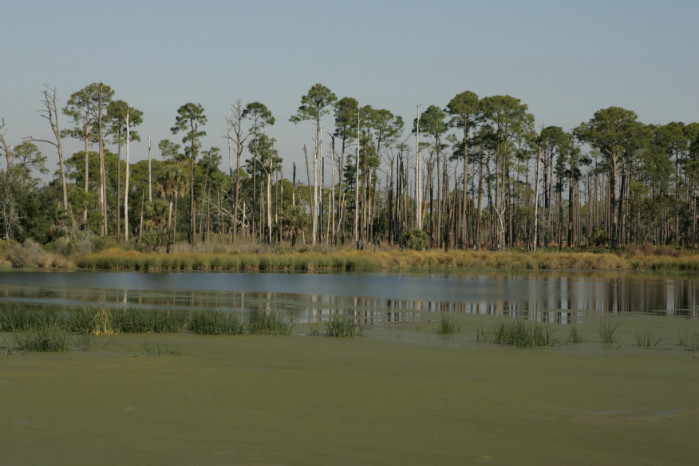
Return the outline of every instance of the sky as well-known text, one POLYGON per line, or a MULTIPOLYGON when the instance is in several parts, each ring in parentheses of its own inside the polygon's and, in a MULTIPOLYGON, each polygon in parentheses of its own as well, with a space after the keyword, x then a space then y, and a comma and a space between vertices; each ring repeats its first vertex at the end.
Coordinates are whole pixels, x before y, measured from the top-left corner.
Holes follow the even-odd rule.
MULTIPOLYGON (((349 96, 377 108, 385 108, 405 119, 407 137, 418 105, 444 107, 454 95, 470 89, 481 97, 508 94, 527 104, 539 128, 550 125, 571 129, 605 107, 618 106, 633 110, 644 123, 699 122, 699 3, 695 0, 527 0, 431 0, 353 0, 158 1, 0 0, 3 19, 0 29, 0 117, 6 121, 6 138, 10 144, 19 144, 24 137, 51 138, 50 126, 38 113, 43 85, 55 86, 61 107, 73 93, 93 82, 105 82, 122 99, 143 112, 143 123, 138 129, 143 141, 131 146, 134 161, 147 158, 146 134, 152 135, 155 159, 160 156, 156 143, 165 138, 180 142, 182 135, 171 135, 178 107, 188 102, 201 103, 208 118, 203 147, 220 146, 224 157, 222 168, 227 171, 225 116, 235 98, 265 103, 277 120, 267 131, 275 139, 287 175, 294 161, 303 174, 303 145, 313 146, 313 123, 290 124, 304 94, 317 82, 329 87, 339 98, 349 96)), ((52 169, 58 166, 56 151, 47 145, 41 147, 52 169)), ((65 141, 68 155, 81 149, 79 141, 65 141)), ((331 131, 332 119, 325 121, 325 131, 331 131)), ((66 117, 62 117, 61 127, 70 126, 66 117)))

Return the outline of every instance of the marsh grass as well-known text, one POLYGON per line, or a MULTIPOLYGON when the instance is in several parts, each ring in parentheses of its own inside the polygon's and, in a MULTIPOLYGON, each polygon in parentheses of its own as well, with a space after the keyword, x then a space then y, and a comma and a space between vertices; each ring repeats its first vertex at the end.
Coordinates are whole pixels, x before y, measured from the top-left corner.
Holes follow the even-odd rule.
POLYGON ((14 344, 19 350, 41 352, 61 352, 70 350, 71 346, 71 335, 63 330, 55 329, 44 329, 34 331, 18 333, 13 336, 14 344))
POLYGON ((477 336, 477 341, 482 342, 490 342, 503 345, 528 348, 535 347, 551 347, 558 344, 558 340, 554 337, 554 333, 548 325, 543 325, 537 322, 528 322, 517 320, 508 321, 502 320, 489 332, 480 327, 477 336))
POLYGON ((618 324, 613 324, 607 320, 602 320, 600 323, 599 333, 601 342, 607 347, 612 346, 618 343, 618 339, 616 335, 616 331, 618 327, 618 324))
POLYGON ((583 339, 579 332, 578 328, 576 325, 572 325, 570 328, 569 332, 568 341, 569 344, 578 344, 583 342, 583 339))
POLYGON ((193 333, 204 335, 238 335, 244 333, 244 328, 242 323, 232 314, 220 311, 210 311, 198 311, 191 314, 188 326, 193 333))
POLYGON ((339 338, 359 336, 362 332, 361 327, 352 320, 343 318, 339 316, 333 316, 326 324, 326 335, 329 337, 339 338))
POLYGON ((254 334, 290 335, 292 331, 292 325, 278 314, 273 312, 253 311, 250 315, 247 324, 247 333, 254 334))
POLYGON ((453 319, 445 315, 442 315, 438 324, 437 325, 437 333, 443 335, 449 335, 459 333, 461 329, 457 325, 453 319))
POLYGON ((145 342, 142 346, 145 355, 159 356, 160 355, 182 355, 181 351, 173 347, 168 344, 157 342, 145 342))
POLYGON ((6 303, 0 309, 0 331, 7 332, 13 332, 34 330, 49 329, 61 325, 62 316, 61 312, 57 307, 37 306, 30 307, 22 303, 6 303))
POLYGON ((122 333, 175 333, 184 329, 187 321, 187 311, 159 310, 132 308, 116 309, 110 311, 110 315, 111 325, 115 332, 122 333))
POLYGON ((636 335, 637 346, 648 349, 657 347, 662 340, 662 338, 656 338, 652 332, 648 331, 642 332, 637 330, 636 335))
POLYGON ((699 351, 699 334, 696 333, 692 335, 686 333, 678 334, 678 345, 688 351, 694 352, 699 351))

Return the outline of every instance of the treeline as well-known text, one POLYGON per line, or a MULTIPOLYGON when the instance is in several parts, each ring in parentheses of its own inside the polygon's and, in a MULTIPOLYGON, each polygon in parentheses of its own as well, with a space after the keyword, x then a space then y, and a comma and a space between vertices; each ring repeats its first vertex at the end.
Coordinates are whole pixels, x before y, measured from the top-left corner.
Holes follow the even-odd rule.
POLYGON ((697 205, 699 178, 699 125, 674 122, 660 126, 641 123, 633 111, 615 107, 602 109, 570 132, 553 125, 537 131, 526 104, 511 96, 479 97, 470 90, 457 95, 443 106, 418 107, 408 128, 402 117, 348 97, 340 98, 320 83, 308 90, 291 122, 306 125, 314 144, 303 147, 305 167, 292 166, 292 179, 285 178, 275 140, 267 132, 276 119, 264 103, 234 101, 223 124, 226 143, 223 148, 201 146, 209 124, 204 107, 186 102, 173 117, 172 138, 148 144, 148 159, 131 164, 130 142, 137 140, 145 115, 131 104, 117 99, 109 85, 95 82, 73 93, 62 108, 53 87, 43 89, 41 115, 51 129, 52 139, 9 138, 4 118, 0 123, 0 146, 7 162, 0 177, 0 232, 5 240, 30 238, 45 243, 61 238, 103 237, 134 244, 145 250, 169 249, 176 241, 235 243, 241 241, 365 246, 378 243, 414 248, 479 248, 621 246, 635 244, 671 245, 692 248, 698 244, 697 205), (60 168, 46 184, 35 175, 47 172, 45 149, 57 154, 60 168), (83 150, 69 155, 63 152, 65 138, 79 139, 83 150))

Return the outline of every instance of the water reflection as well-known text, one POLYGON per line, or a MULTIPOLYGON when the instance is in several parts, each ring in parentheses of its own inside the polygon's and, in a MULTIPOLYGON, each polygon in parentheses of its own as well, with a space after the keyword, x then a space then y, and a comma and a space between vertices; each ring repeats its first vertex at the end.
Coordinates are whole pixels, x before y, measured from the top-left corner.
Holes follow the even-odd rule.
POLYGON ((304 323, 322 322, 335 315, 349 317, 362 324, 422 321, 435 312, 451 312, 506 317, 561 324, 581 323, 587 311, 616 314, 634 312, 699 319, 699 281, 697 277, 664 278, 623 273, 600 274, 584 273, 560 273, 525 275, 484 274, 480 275, 333 274, 272 274, 186 273, 141 274, 135 273, 39 273, 14 272, 0 274, 0 301, 48 302, 68 306, 84 305, 131 306, 178 309, 215 309, 241 313, 281 311, 293 322, 304 323))

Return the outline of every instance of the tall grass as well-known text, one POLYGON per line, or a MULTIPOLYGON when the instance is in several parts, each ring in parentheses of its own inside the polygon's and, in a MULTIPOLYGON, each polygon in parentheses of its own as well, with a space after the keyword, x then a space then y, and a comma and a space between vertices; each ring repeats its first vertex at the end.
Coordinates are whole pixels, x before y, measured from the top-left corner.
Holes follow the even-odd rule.
POLYGON ((349 337, 353 337, 361 334, 361 328, 354 321, 337 316, 333 316, 326 324, 326 335, 329 337, 340 338, 349 337))
POLYGON ((20 333, 13 336, 15 346, 19 349, 25 351, 48 352, 59 352, 71 350, 71 335, 63 330, 55 329, 43 329, 34 331, 20 333))
POLYGON ((612 346, 618 342, 616 335, 616 331, 618 327, 618 324, 613 324, 607 320, 603 320, 600 322, 600 326, 599 333, 601 342, 606 346, 612 346))
POLYGON ((292 330, 292 325, 276 313, 272 312, 253 311, 250 315, 247 325, 248 332, 252 334, 263 334, 286 335, 290 335, 292 330))
POLYGON ((208 335, 236 335, 244 333, 244 328, 242 323, 232 314, 219 311, 198 311, 191 314, 188 327, 193 332, 197 334, 208 335))
POLYGON ((453 319, 445 315, 442 315, 439 322, 437 326, 437 333, 443 335, 448 335, 458 333, 460 332, 460 328, 457 325, 453 319))
POLYGON ((651 331, 646 331, 644 332, 638 331, 636 333, 637 346, 644 348, 652 348, 657 347, 662 340, 662 338, 656 338, 651 331))
POLYGON ((22 303, 6 303, 0 309, 0 331, 5 332, 13 332, 43 329, 57 327, 62 319, 62 315, 59 309, 55 307, 39 306, 34 306, 30 307, 22 303))
POLYGON ((558 342, 549 326, 534 322, 533 323, 517 320, 502 320, 488 332, 479 327, 477 338, 479 342, 487 341, 503 345, 528 348, 531 347, 550 347, 556 345, 558 342))

